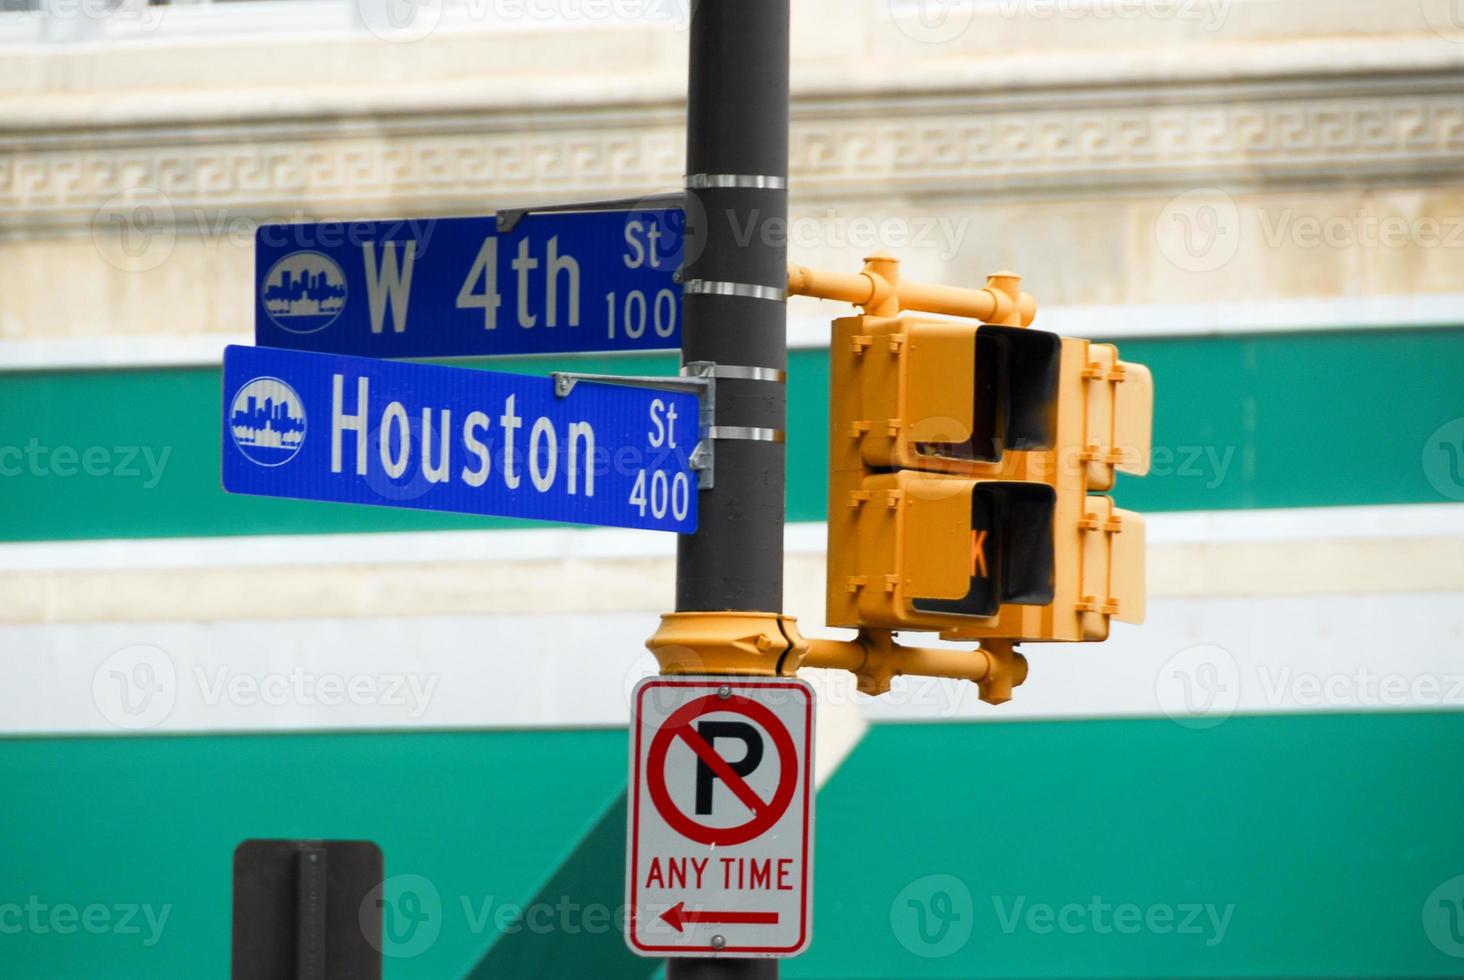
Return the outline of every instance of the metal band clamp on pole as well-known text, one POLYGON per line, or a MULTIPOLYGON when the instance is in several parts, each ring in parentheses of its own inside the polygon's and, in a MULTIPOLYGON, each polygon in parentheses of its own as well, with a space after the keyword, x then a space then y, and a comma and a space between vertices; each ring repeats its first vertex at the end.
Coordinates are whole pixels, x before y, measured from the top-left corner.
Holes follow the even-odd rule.
POLYGON ((752 189, 787 190, 787 178, 769 175, 713 174, 701 173, 687 176, 685 185, 687 189, 752 189))
POLYGON ((787 372, 772 368, 729 365, 721 365, 710 362, 694 362, 683 367, 681 371, 683 376, 708 377, 725 380, 737 380, 776 383, 787 383, 787 372))
POLYGON ((737 426, 712 426, 707 431, 707 437, 714 440, 724 440, 781 443, 786 443, 786 435, 784 431, 769 428, 737 426))
POLYGON ((787 300, 787 288, 774 287, 753 284, 693 279, 683 283, 683 293, 689 295, 708 295, 757 299, 783 303, 787 300))

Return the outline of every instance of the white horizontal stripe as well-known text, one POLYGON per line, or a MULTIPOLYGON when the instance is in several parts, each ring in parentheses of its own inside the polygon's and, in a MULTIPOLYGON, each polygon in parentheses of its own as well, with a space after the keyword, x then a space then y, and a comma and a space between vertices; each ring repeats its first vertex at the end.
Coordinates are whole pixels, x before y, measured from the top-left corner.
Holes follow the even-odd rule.
MULTIPOLYGON (((1327 298, 1214 303, 1048 307, 1040 310, 1034 327, 1063 335, 1109 339, 1230 335, 1276 332, 1317 332, 1396 328, 1446 328, 1464 325, 1464 292, 1349 298, 1327 298)), ((242 331, 225 334, 172 334, 93 338, 0 340, 0 371, 207 366, 219 365, 226 344, 253 344, 252 332, 242 331)), ((827 348, 831 320, 855 312, 849 305, 795 300, 800 305, 790 310, 788 332, 790 347, 809 349, 827 348)))
POLYGON ((654 613, 628 613, 572 617, 433 617, 398 619, 241 621, 0 627, 7 658, 7 683, 0 686, 0 718, 11 732, 85 731, 89 732, 389 728, 485 728, 624 724, 629 687, 655 663, 642 645, 657 624, 654 613), (338 677, 347 690, 338 698, 320 683, 338 677))
MULTIPOLYGON (((13 654, 0 687, 0 733, 21 735, 287 731, 294 730, 567 728, 627 725, 629 696, 637 680, 658 670, 643 642, 658 623, 654 613, 566 617, 525 616, 147 624, 0 628, 0 647, 13 654)), ((810 677, 818 691, 816 780, 821 785, 860 740, 867 726, 857 702, 826 691, 832 678, 810 677)))
POLYGON ((1208 542, 1263 542, 1464 537, 1464 507, 1457 503, 1421 504, 1178 512, 1144 515, 1151 544, 1169 545, 1208 542))
POLYGON ((1464 665, 1458 657, 1458 638, 1464 630, 1464 593, 1430 595, 1306 596, 1165 599, 1150 601, 1148 619, 1141 627, 1118 624, 1107 643, 1079 645, 1023 645, 1030 675, 1009 704, 993 710, 956 684, 911 678, 898 681, 891 697, 872 703, 867 713, 871 720, 1017 720, 1041 718, 1170 716, 1191 729, 1213 727, 1234 714, 1288 713, 1301 711, 1464 710, 1464 665))
MULTIPOLYGON (((656 666, 642 644, 658 622, 653 612, 590 615, 522 615, 60 625, 0 627, 0 648, 8 653, 0 695, 0 730, 7 734, 399 729, 461 729, 614 726, 626 724, 628 692, 656 666)), ((1464 631, 1464 594, 1163 599, 1152 602, 1147 625, 1117 629, 1110 641, 1077 649, 1027 644, 1031 675, 1007 706, 986 706, 968 682, 899 678, 890 694, 873 700, 855 692, 851 675, 832 671, 807 671, 820 688, 819 754, 837 755, 858 741, 860 719, 926 721, 1171 715, 1192 728, 1217 723, 1234 713, 1464 708, 1464 666, 1457 657, 1458 636, 1464 631)))
MULTIPOLYGON (((606 614, 667 609, 674 594, 675 564, 670 537, 630 532, 498 532, 467 534, 405 534, 194 541, 70 543, 13 546, 8 556, 40 559, 29 568, 0 569, 0 623, 15 624, 267 620, 397 617, 606 614)), ((1460 508, 1444 508, 1436 521, 1342 521, 1343 510, 1324 512, 1329 524, 1304 511, 1291 520, 1213 520, 1182 514, 1172 541, 1159 520, 1159 539, 1148 544, 1147 575, 1150 598, 1464 593, 1464 534, 1448 533, 1460 508), (1325 537, 1336 526, 1355 536, 1325 537)), ((784 567, 786 609, 809 628, 823 622, 825 571, 822 525, 797 525, 789 529, 790 545, 784 567)))
MULTIPOLYGON (((670 558, 677 552, 674 535, 619 529, 561 529, 259 536, 0 543, 0 573, 32 571, 87 571, 287 566, 431 564, 631 558, 670 558)), ((1174 544, 1420 538, 1464 536, 1464 507, 1454 503, 1163 513, 1145 515, 1150 546, 1174 544)), ((822 554, 826 546, 826 524, 809 522, 789 524, 785 533, 785 549, 790 556, 822 554)))
POLYGON ((0 371, 119 369, 220 366, 225 346, 233 344, 253 345, 254 334, 250 331, 224 334, 175 334, 43 339, 9 339, 0 341, 0 371))

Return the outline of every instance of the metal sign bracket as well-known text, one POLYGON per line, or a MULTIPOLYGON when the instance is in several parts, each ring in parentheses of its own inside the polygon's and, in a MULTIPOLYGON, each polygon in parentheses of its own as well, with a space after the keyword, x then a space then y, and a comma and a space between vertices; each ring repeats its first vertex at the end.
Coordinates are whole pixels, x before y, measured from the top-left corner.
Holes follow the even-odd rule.
POLYGON ((503 234, 512 233, 525 216, 537 214, 572 212, 664 210, 684 207, 684 193, 668 193, 640 197, 505 209, 495 212, 498 231, 503 234))
POLYGON ((699 440, 689 459, 690 468, 698 474, 698 490, 712 490, 715 486, 715 460, 714 443, 717 366, 710 362, 691 362, 681 368, 681 377, 612 375, 571 372, 552 372, 555 394, 559 398, 569 397, 579 381, 636 387, 695 394, 699 400, 699 440))

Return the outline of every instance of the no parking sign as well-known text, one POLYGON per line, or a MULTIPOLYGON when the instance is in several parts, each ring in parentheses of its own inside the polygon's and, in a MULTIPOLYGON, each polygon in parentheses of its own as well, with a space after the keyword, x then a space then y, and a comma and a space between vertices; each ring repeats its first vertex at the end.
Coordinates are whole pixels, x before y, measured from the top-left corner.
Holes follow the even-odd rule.
POLYGON ((631 765, 627 872, 627 940, 632 950, 645 956, 793 956, 805 949, 810 939, 813 693, 808 684, 797 679, 665 676, 648 678, 636 686, 632 698, 631 765))

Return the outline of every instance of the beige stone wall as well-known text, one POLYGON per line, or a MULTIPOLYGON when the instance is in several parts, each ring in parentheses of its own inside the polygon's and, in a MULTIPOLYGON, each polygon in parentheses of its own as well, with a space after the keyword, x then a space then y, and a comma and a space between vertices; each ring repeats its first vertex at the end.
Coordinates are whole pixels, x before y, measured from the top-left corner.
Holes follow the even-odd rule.
MULTIPOLYGON (((974 282, 999 265, 1020 270, 1046 309, 1309 300, 1347 302, 1464 293, 1464 37, 1447 22, 1448 3, 1357 0, 993 0, 921 20, 922 0, 796 0, 792 251, 799 262, 852 268, 872 245, 900 253, 911 276, 974 282)), ((233 337, 247 331, 252 315, 252 229, 259 220, 482 214, 497 207, 674 190, 682 180, 685 29, 620 22, 585 26, 484 25, 481 5, 445 7, 435 30, 387 39, 351 23, 350 4, 237 4, 169 11, 151 30, 87 43, 7 45, 0 121, 0 343, 127 338, 233 337)))

